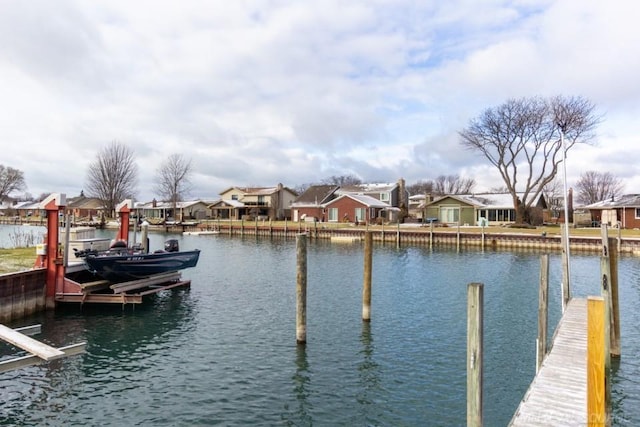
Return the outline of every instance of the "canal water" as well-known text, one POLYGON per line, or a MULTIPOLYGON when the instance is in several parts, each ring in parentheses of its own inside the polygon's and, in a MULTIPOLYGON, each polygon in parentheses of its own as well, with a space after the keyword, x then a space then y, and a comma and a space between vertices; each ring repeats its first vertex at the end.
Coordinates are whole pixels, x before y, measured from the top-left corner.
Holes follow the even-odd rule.
MULTIPOLYGON (((14 323, 12 327, 41 323, 44 332, 37 337, 57 347, 86 341, 88 353, 43 365, 0 374, 0 425, 131 426, 249 426, 338 426, 460 426, 466 424, 466 289, 468 282, 484 282, 485 318, 484 423, 489 426, 507 425, 534 375, 539 265, 538 253, 509 251, 461 251, 377 244, 374 248, 372 314, 371 324, 361 322, 363 255, 362 244, 308 242, 308 302, 306 347, 295 345, 296 240, 217 235, 195 236, 151 234, 151 248, 161 248, 164 239, 178 237, 181 249, 202 249, 199 265, 182 274, 193 281, 190 289, 167 291, 148 299, 143 305, 125 307, 71 306, 14 323)), ((640 425, 640 259, 622 256, 620 260, 620 297, 622 324, 622 359, 613 368, 614 425, 640 425)), ((599 295, 599 257, 572 255, 572 275, 574 296, 599 295)), ((554 328, 560 316, 560 254, 550 255, 550 325, 554 328)), ((8 345, 0 344, 0 358, 22 354, 8 345)))

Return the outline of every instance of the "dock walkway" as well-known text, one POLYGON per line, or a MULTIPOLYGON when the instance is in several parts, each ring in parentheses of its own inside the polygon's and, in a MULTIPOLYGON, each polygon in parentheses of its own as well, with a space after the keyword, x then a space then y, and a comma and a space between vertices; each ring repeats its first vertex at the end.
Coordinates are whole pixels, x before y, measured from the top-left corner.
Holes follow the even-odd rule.
POLYGON ((511 426, 585 426, 587 417, 587 299, 575 298, 570 300, 556 330, 551 349, 526 393, 510 423, 511 426))

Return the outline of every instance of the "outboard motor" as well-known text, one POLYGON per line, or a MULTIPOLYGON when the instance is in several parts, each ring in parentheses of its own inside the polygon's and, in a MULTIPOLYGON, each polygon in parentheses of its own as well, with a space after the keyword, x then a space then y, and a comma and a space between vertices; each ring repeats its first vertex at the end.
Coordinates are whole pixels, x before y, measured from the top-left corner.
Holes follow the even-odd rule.
POLYGON ((177 239, 170 239, 164 242, 164 250, 167 252, 178 252, 179 250, 179 244, 177 239))

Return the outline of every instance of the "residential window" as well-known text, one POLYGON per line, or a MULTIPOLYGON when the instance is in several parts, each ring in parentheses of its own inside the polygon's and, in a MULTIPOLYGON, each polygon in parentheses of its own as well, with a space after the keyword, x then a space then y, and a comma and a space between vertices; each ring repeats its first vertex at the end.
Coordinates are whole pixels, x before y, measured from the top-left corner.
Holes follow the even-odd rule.
POLYGON ((238 199, 238 195, 234 194, 231 196, 231 200, 233 200, 237 201, 238 199))
POLYGON ((635 208, 635 217, 636 219, 640 219, 640 208, 635 208))
POLYGON ((355 208, 355 219, 358 221, 365 221, 366 215, 366 208, 355 208))
POLYGON ((265 202, 265 196, 261 195, 259 195, 258 198, 258 203, 259 205, 263 205, 265 202))
POLYGON ((338 222, 338 208, 329 208, 328 211, 328 221, 338 222))
POLYGON ((457 223, 459 220, 459 208, 457 207, 441 207, 441 221, 445 223, 457 223))
POLYGON ((383 192, 381 193, 380 194, 380 198, 379 196, 380 201, 389 202, 390 198, 389 193, 387 192, 383 192))

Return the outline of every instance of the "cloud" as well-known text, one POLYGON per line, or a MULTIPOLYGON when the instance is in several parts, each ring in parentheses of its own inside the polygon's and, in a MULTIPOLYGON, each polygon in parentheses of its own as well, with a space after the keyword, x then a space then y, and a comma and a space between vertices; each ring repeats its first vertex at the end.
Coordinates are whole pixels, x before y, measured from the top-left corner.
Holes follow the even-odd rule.
POLYGON ((88 3, 64 1, 0 2, 0 139, 3 145, 2 163, 24 170, 30 193, 60 191, 74 194, 82 188, 87 167, 102 147, 115 140, 133 147, 140 167, 139 199, 152 199, 154 174, 164 158, 176 151, 194 159, 193 195, 212 196, 232 185, 289 185, 317 182, 331 175, 354 174, 368 181, 394 181, 403 176, 408 183, 448 174, 470 175, 495 188, 495 174, 481 157, 460 147, 458 132, 485 109, 517 96, 581 95, 591 99, 603 114, 597 147, 575 151, 573 178, 586 167, 611 170, 640 185, 638 170, 615 153, 635 153, 640 90, 634 81, 640 70, 640 31, 636 29, 640 6, 620 0, 603 4, 594 0, 477 2, 468 0, 450 2, 372 1, 303 3, 280 0, 217 3, 189 0, 178 3, 103 1, 88 3))

